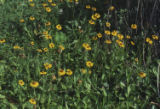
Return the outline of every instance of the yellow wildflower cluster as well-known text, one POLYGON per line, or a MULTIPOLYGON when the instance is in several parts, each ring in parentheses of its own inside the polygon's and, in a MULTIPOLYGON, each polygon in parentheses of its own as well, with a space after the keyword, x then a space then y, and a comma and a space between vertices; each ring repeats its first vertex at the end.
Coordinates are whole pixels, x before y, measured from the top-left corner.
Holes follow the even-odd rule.
POLYGON ((153 43, 153 42, 148 36, 146 39, 146 42, 150 44, 151 46, 153 43))
POLYGON ((86 49, 84 50, 89 50, 87 51, 91 50, 91 48, 89 44, 87 43, 83 43, 82 46, 86 49))
POLYGON ((44 63, 44 66, 47 71, 49 69, 52 68, 52 64, 46 63, 44 63))

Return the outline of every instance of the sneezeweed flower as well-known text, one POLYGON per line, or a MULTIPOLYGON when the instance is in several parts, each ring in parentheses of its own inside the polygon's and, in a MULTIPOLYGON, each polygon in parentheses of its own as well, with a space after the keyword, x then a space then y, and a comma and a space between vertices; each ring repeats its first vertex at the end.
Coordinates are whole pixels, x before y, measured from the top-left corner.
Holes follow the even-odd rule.
POLYGON ((63 76, 67 73, 62 69, 61 68, 58 72, 59 77, 60 76, 63 76))
POLYGON ((62 26, 59 24, 57 25, 56 26, 57 30, 62 30, 62 26))
POLYGON ((30 101, 29 102, 34 105, 36 104, 36 100, 32 98, 28 100, 30 101))
POLYGON ((20 19, 19 21, 20 23, 24 23, 24 19, 20 19))
POLYGON ((43 48, 44 53, 45 52, 48 52, 48 48, 43 48))
POLYGON ((43 51, 40 49, 35 50, 40 53, 43 51))
POLYGON ((21 49, 21 47, 17 45, 16 45, 12 48, 17 49, 21 49))
POLYGON ((90 61, 87 61, 86 64, 86 66, 90 68, 93 67, 94 63, 90 61))
POLYGON ((153 41, 151 40, 150 39, 148 43, 151 45, 153 44, 153 41))
POLYGON ((110 40, 106 40, 105 43, 107 44, 111 44, 113 42, 110 40))
POLYGON ((70 75, 74 74, 73 73, 71 69, 67 69, 66 74, 70 76, 70 75))
POLYGON ((21 87, 22 86, 24 85, 24 81, 23 80, 19 80, 18 83, 21 87))
POLYGON ((138 58, 135 58, 135 61, 138 62, 138 58))
POLYGON ((94 20, 97 20, 97 17, 94 15, 93 15, 90 17, 94 20))
POLYGON ((32 40, 30 43, 33 47, 34 43, 32 40))
POLYGON ((56 6, 56 3, 51 3, 51 6, 56 6))
POLYGON ((110 35, 112 33, 108 30, 106 30, 103 32, 107 35, 110 35))
POLYGON ((92 9, 91 7, 92 11, 96 11, 96 7, 92 7, 92 9))
POLYGON ((90 9, 92 7, 90 5, 86 5, 86 9, 90 9))
POLYGON ((132 37, 128 35, 127 34, 126 38, 129 39, 132 37))
POLYGON ((125 47, 124 43, 122 41, 118 40, 116 40, 116 44, 117 42, 119 46, 123 48, 125 47))
POLYGON ((120 39, 118 40, 121 40, 125 37, 121 34, 119 34, 116 36, 120 39))
POLYGON ((98 39, 95 35, 94 37, 93 35, 92 40, 97 40, 98 39))
POLYGON ((44 66, 47 71, 49 69, 52 68, 52 64, 46 63, 44 63, 44 66))
POLYGON ((96 23, 92 20, 89 20, 89 24, 94 25, 96 23))
POLYGON ((145 78, 146 77, 146 73, 142 72, 140 72, 139 75, 141 78, 145 78))
POLYGON ((45 23, 45 26, 50 26, 51 24, 51 22, 49 21, 45 23))
POLYGON ((63 50, 65 49, 63 45, 59 45, 60 50, 64 51, 63 50))
POLYGON ((156 35, 152 35, 152 37, 154 40, 158 40, 158 36, 156 35))
POLYGON ((42 71, 41 70, 40 75, 46 75, 48 73, 44 71, 42 71))
POLYGON ((93 14, 97 17, 97 19, 101 17, 102 16, 98 13, 93 14))
POLYGON ((39 82, 35 81, 31 81, 33 82, 30 82, 30 86, 34 88, 37 88, 39 86, 39 82))
POLYGON ((133 29, 137 29, 137 25, 136 24, 132 24, 131 27, 133 29))
POLYGON ((108 22, 106 22, 106 27, 110 28, 111 24, 108 22))
POLYGON ((34 7, 36 5, 33 3, 28 4, 32 7, 34 7))
POLYGON ((52 39, 52 36, 47 34, 46 36, 45 34, 45 39, 50 40, 48 39, 52 39))
POLYGON ((35 19, 35 17, 31 16, 30 15, 29 20, 34 21, 35 19))
POLYGON ((84 50, 89 50, 87 51, 91 50, 91 48, 89 44, 87 43, 83 43, 82 46, 86 49, 84 50))
POLYGON ((52 0, 48 0, 49 3, 52 3, 52 0))
POLYGON ((0 44, 2 44, 6 42, 6 40, 4 39, 0 39, 0 44))
POLYGON ((51 8, 50 7, 46 7, 45 9, 47 12, 51 12, 51 8))
POLYGON ((33 2, 33 0, 28 0, 29 2, 33 2))
POLYGON ((84 74, 88 73, 87 72, 87 70, 82 68, 80 71, 84 74))
POLYGON ((56 76, 54 75, 52 75, 52 80, 56 80, 56 76))
POLYGON ((47 3, 43 3, 42 6, 45 7, 47 6, 47 3))
POLYGON ((134 46, 135 44, 133 41, 129 42, 132 43, 130 44, 134 46))
POLYGON ((111 11, 112 11, 116 8, 114 6, 110 6, 109 9, 111 11))
POLYGON ((117 30, 114 30, 111 32, 112 36, 117 36, 117 32, 118 34, 117 30))
POLYGON ((102 38, 102 34, 100 33, 98 33, 97 36, 98 38, 102 38))
POLYGON ((50 43, 49 46, 49 48, 54 48, 55 46, 55 44, 54 43, 50 43))
POLYGON ((146 42, 149 42, 151 40, 148 36, 146 39, 146 42))

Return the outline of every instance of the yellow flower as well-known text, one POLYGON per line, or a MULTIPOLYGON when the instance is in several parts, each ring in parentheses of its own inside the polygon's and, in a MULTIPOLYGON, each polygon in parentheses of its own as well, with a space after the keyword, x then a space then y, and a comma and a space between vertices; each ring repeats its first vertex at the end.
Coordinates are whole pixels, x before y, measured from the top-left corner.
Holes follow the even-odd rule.
POLYGON ((52 36, 47 34, 46 36, 45 34, 45 39, 48 39, 46 40, 51 39, 52 39, 52 36))
POLYGON ((56 80, 56 76, 54 74, 52 77, 52 80, 56 80))
POLYGON ((52 64, 46 63, 44 63, 44 66, 47 71, 49 69, 52 68, 52 64))
POLYGON ((90 74, 93 72, 90 70, 87 72, 90 74))
POLYGON ((64 51, 63 50, 65 49, 63 45, 59 45, 60 50, 64 51))
POLYGON ((30 43, 33 47, 34 43, 32 40, 30 43))
POLYGON ((97 36, 98 38, 102 38, 102 34, 100 33, 98 33, 97 36))
POLYGON ((152 35, 152 37, 154 40, 158 40, 158 36, 156 35, 152 35))
POLYGON ((153 44, 153 41, 151 40, 150 39, 148 43, 151 45, 153 44))
POLYGON ((51 12, 51 8, 49 7, 47 7, 45 8, 47 12, 51 12))
POLYGON ((132 37, 128 35, 127 34, 126 38, 129 39, 132 37))
POLYGON ((74 73, 69 69, 67 69, 66 74, 70 76, 71 75, 74 73))
POLYGON ((99 18, 101 17, 99 13, 95 13, 95 15, 98 19, 99 18))
POLYGON ((39 73, 41 74, 39 75, 46 75, 48 73, 44 71, 43 71, 39 73))
POLYGON ((29 20, 34 21, 35 19, 35 17, 31 16, 30 15, 29 20))
POLYGON ((135 61, 138 62, 138 58, 135 58, 135 61))
POLYGON ((61 68, 58 72, 59 77, 60 76, 63 76, 67 73, 62 69, 61 68))
POLYGON ((43 3, 42 6, 45 7, 47 6, 47 3, 43 3))
POLYGON ((87 70, 85 69, 81 69, 81 72, 84 74, 88 73, 87 72, 87 70))
POLYGON ((30 103, 35 105, 36 103, 35 99, 31 98, 29 101, 30 103))
POLYGON ((134 46, 135 44, 133 41, 129 42, 132 43, 130 44, 134 46))
POLYGON ((92 20, 89 20, 89 23, 93 25, 94 24, 96 23, 92 20))
POLYGON ((117 36, 117 30, 114 30, 110 33, 114 36, 117 36))
POLYGON ((90 5, 86 5, 86 9, 90 9, 92 7, 90 5))
POLYGON ((94 15, 93 15, 90 17, 94 20, 97 20, 97 17, 94 15))
POLYGON ((48 48, 43 48, 43 51, 46 52, 48 51, 48 48))
POLYGON ((49 3, 52 3, 52 0, 48 0, 49 3))
POLYGON ((146 77, 146 73, 142 72, 140 72, 139 75, 141 78, 145 78, 146 77))
POLYGON ((110 27, 112 25, 108 22, 106 22, 106 27, 110 27))
POLYGON ((114 6, 110 6, 109 9, 111 11, 112 11, 116 8, 114 6))
POLYGON ((149 42, 151 39, 147 37, 146 40, 146 42, 149 42))
POLYGON ((43 35, 48 35, 48 31, 43 31, 43 35))
POLYGON ((50 43, 49 46, 49 48, 54 48, 55 46, 55 44, 54 43, 50 43))
POLYGON ((94 37, 93 35, 92 40, 97 40, 98 39, 95 35, 94 37))
POLYGON ((38 50, 36 51, 41 53, 43 51, 40 49, 36 49, 38 50))
POLYGON ((112 33, 108 30, 106 30, 103 32, 107 35, 110 35, 112 33))
POLYGON ((113 42, 110 40, 106 40, 105 43, 107 44, 111 44, 113 42))
POLYGON ((96 11, 96 7, 92 7, 92 11, 96 11))
POLYGON ((17 45, 16 45, 12 48, 17 49, 21 49, 21 47, 17 45))
POLYGON ((28 0, 29 2, 33 2, 33 0, 28 0))
POLYGON ((32 7, 34 7, 36 5, 33 3, 28 4, 32 7))
POLYGON ((93 67, 94 63, 90 61, 87 61, 86 64, 86 66, 90 68, 93 67))
POLYGON ((24 23, 24 19, 20 19, 19 23, 20 21, 20 23, 24 23))
POLYGON ((2 44, 6 42, 6 40, 5 39, 1 39, 0 42, 0 44, 2 44))
POLYGON ((60 24, 59 24, 57 26, 56 24, 56 28, 59 30, 62 30, 62 28, 60 24))
POLYGON ((116 36, 120 39, 118 40, 121 40, 125 37, 121 34, 119 34, 116 36))
POLYGON ((24 85, 24 81, 23 80, 19 80, 18 82, 20 86, 23 86, 24 85))
POLYGON ((137 25, 136 24, 132 24, 131 27, 133 29, 137 29, 137 25))
POLYGON ((51 6, 56 6, 56 3, 52 3, 51 6))
POLYGON ((51 24, 51 22, 49 21, 45 23, 45 26, 50 26, 51 24))
POLYGON ((116 40, 116 41, 120 47, 124 48, 125 46, 123 42, 119 40, 116 40))
POLYGON ((30 86, 34 88, 37 88, 39 86, 39 82, 35 81, 31 81, 33 82, 30 82, 30 86))
POLYGON ((82 44, 82 45, 85 49, 89 51, 90 49, 91 51, 91 48, 89 44, 85 43, 82 44))

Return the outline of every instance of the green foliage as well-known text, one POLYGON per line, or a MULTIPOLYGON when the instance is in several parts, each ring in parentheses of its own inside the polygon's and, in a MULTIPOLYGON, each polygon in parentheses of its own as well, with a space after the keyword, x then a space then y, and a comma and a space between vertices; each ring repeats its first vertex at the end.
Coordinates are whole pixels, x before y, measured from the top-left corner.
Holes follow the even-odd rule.
POLYGON ((139 28, 140 24, 135 22, 135 18, 130 19, 130 15, 134 15, 135 9, 133 12, 126 9, 119 9, 112 4, 112 0, 104 0, 100 2, 97 0, 93 1, 85 0, 74 1, 68 0, 26 0, 1 0, 0 3, 0 55, 0 108, 5 109, 11 108, 12 109, 60 109, 88 109, 92 108, 101 109, 138 109, 149 108, 158 109, 159 104, 159 72, 157 67, 159 63, 155 48, 158 43, 159 38, 154 31, 139 28), (133 23, 138 27, 131 27, 133 23))

